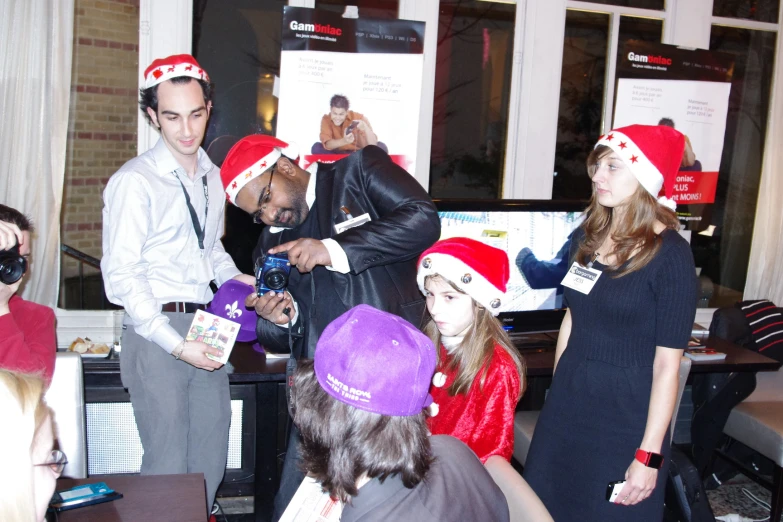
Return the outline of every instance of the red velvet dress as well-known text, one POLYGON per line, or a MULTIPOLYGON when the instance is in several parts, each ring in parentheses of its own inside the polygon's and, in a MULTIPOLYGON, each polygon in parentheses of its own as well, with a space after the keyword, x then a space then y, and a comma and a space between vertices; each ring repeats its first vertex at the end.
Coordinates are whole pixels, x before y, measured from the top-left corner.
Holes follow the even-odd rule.
POLYGON ((499 455, 510 461, 513 452, 514 440, 514 414, 520 391, 520 378, 513 360, 501 346, 496 344, 490 367, 482 388, 479 381, 484 370, 479 372, 467 394, 449 395, 448 389, 454 381, 455 374, 447 369, 451 357, 444 347, 440 346, 440 360, 437 371, 447 376, 443 386, 431 385, 430 392, 438 406, 438 415, 428 418, 428 426, 433 435, 451 435, 461 440, 472 449, 484 464, 491 455, 499 455))

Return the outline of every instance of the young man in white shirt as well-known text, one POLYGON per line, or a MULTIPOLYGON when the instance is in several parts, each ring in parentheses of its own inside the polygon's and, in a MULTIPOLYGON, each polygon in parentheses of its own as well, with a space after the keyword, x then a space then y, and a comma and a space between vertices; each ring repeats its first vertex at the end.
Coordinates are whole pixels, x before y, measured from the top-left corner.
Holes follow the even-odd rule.
POLYGON ((206 357, 219 352, 205 343, 183 340, 196 310, 212 300, 209 284, 214 280, 218 286, 231 278, 255 285, 254 277, 241 274, 221 244, 225 199, 218 169, 200 147, 210 114, 212 88, 207 75, 191 55, 178 55, 155 60, 145 72, 145 87, 141 92, 141 110, 162 136, 152 149, 126 163, 109 181, 104 193, 102 270, 107 296, 111 302, 122 306, 127 310, 122 341, 121 370, 122 383, 129 391, 144 452, 141 474, 205 473, 207 505, 211 507, 225 470, 230 416, 230 397, 228 377, 222 365, 206 357))

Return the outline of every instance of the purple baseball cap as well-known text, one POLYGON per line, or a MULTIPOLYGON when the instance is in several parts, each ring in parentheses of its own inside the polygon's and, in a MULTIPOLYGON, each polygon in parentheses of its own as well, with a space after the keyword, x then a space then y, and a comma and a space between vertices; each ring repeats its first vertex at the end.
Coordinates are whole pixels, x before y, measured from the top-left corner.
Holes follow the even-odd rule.
POLYGON ((321 387, 337 400, 366 411, 391 416, 410 416, 418 414, 433 402, 428 392, 436 364, 436 353, 432 341, 411 324, 398 316, 361 304, 344 313, 328 325, 318 340, 314 358, 315 373, 321 387))
POLYGON ((256 330, 257 315, 254 309, 245 307, 244 303, 247 296, 255 291, 254 287, 233 279, 227 281, 219 288, 212 301, 206 308, 207 312, 217 316, 225 318, 240 324, 240 330, 237 337, 238 342, 253 342, 257 341, 256 330))

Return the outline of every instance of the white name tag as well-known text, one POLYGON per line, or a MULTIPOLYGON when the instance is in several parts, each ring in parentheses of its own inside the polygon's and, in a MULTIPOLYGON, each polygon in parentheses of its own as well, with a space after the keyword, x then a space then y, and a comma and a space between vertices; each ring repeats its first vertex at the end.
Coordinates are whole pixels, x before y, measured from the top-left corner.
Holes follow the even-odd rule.
POLYGON ((368 213, 366 213, 357 217, 349 219, 343 222, 339 223, 334 226, 336 233, 340 233, 344 231, 361 225, 367 222, 372 221, 368 213))
POLYGON ((596 269, 584 267, 575 261, 560 284, 582 293, 588 295, 602 273, 596 269))

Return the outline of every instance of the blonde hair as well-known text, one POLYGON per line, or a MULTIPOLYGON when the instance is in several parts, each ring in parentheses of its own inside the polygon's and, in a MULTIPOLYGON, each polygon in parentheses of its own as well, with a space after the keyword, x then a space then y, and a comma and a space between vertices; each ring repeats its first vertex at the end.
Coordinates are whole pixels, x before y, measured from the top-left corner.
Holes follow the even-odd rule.
MULTIPOLYGON (((521 398, 526 388, 526 366, 524 360, 513 346, 506 332, 490 311, 471 298, 473 305, 473 321, 460 346, 452 355, 448 370, 456 373, 455 379, 448 391, 451 396, 468 393, 476 377, 480 374, 479 389, 483 390, 484 383, 492 361, 495 345, 500 345, 508 354, 514 363, 520 378, 520 391, 517 399, 521 398)), ((422 330, 433 342, 438 347, 441 343, 441 335, 434 321, 431 318, 422 330)), ((447 279, 439 274, 425 276, 424 287, 431 281, 441 280, 447 283, 459 293, 469 295, 447 279)), ((440 350, 438 356, 440 360, 440 350)))
MULTIPOLYGON (((660 248, 660 235, 655 233, 655 221, 660 221, 667 228, 679 230, 679 222, 675 212, 661 205, 657 201, 640 183, 635 193, 631 195, 627 210, 617 224, 611 238, 615 245, 613 252, 601 253, 604 257, 612 253, 616 260, 612 269, 616 278, 641 269, 652 260, 660 248)), ((586 212, 586 218, 582 225, 585 234, 576 254, 576 261, 583 265, 587 265, 610 232, 614 218, 613 209, 602 206, 595 197, 595 187, 593 187, 593 194, 586 212)), ((597 162, 612 152, 611 148, 601 144, 591 152, 587 160, 588 173, 591 179, 595 173, 597 162)))
POLYGON ((4 426, 0 431, 0 460, 2 467, 0 474, 0 521, 36 522, 36 512, 33 477, 32 449, 37 432, 51 412, 43 401, 44 381, 40 376, 19 373, 0 369, 0 416, 4 421, 4 426))

